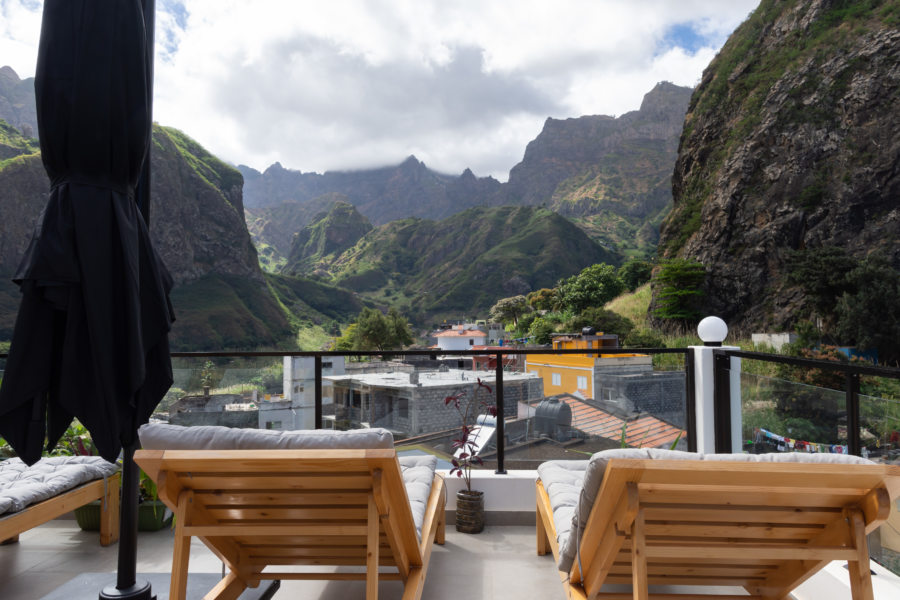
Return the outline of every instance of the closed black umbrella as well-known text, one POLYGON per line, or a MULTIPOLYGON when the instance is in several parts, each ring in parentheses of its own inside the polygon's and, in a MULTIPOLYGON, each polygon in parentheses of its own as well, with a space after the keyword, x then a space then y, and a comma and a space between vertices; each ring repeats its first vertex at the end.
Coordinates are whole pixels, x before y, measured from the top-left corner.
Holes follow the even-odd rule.
MULTIPOLYGON (((150 242, 147 227, 135 201, 135 189, 147 158, 151 131, 152 51, 141 0, 45 0, 35 85, 42 158, 52 185, 48 201, 14 280, 20 286, 22 298, 0 392, 0 433, 27 464, 38 460, 45 442, 52 448, 75 416, 84 424, 104 459, 115 461, 123 447, 133 450, 137 428, 146 421, 172 383, 167 334, 174 319, 168 296, 173 282, 150 242)), ((126 472, 124 504, 130 502, 126 472)), ((128 526, 123 522, 123 541, 128 526)))

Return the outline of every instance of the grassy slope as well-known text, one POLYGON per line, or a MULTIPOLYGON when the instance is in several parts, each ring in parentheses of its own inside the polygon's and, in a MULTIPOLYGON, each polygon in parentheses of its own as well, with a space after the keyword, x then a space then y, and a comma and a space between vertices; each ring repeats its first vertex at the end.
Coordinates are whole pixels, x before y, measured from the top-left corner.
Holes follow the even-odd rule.
POLYGON ((519 293, 516 289, 524 286, 530 289, 554 286, 558 280, 597 262, 618 263, 618 257, 593 242, 570 222, 549 210, 531 207, 498 207, 470 209, 440 222, 415 219, 396 221, 373 230, 354 247, 341 255, 331 268, 336 282, 356 290, 369 299, 391 303, 433 316, 484 313, 498 299, 519 293))

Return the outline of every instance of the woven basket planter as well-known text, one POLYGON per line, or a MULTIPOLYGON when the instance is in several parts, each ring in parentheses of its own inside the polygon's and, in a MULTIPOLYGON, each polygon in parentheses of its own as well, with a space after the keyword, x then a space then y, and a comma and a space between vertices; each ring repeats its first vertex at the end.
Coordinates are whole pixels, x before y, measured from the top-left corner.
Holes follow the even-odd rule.
POLYGON ((482 531, 484 527, 484 492, 480 491, 461 490, 457 492, 457 503, 455 525, 457 531, 465 533, 478 533, 482 531))

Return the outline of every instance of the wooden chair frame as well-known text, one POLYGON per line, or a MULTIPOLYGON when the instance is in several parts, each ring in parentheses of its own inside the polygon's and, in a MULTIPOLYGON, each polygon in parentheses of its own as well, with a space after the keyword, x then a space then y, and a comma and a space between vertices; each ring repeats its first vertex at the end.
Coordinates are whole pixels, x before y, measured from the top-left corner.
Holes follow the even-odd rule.
MULTIPOLYGON (((792 590, 833 560, 847 560, 853 600, 873 599, 866 536, 888 518, 892 502, 900 492, 900 467, 880 465, 848 465, 797 463, 765 463, 632 459, 611 459, 581 538, 579 553, 569 573, 559 573, 569 599, 633 600, 694 598, 786 600, 792 590), (649 594, 648 585, 741 586, 751 595, 649 594), (608 584, 631 584, 632 593, 601 593, 601 586, 608 584)), ((551 551, 558 562, 559 552, 549 499, 540 479, 537 483, 537 549, 539 556, 551 551)))
POLYGON ((103 547, 116 542, 119 536, 120 502, 120 487, 121 473, 116 473, 104 479, 94 480, 40 502, 31 505, 22 510, 0 518, 0 543, 12 543, 17 541, 20 534, 69 512, 94 500, 101 500, 100 542, 103 547))
POLYGON ((170 599, 185 599, 191 536, 196 536, 222 560, 230 571, 205 598, 220 600, 235 600, 247 587, 258 587, 260 580, 365 580, 367 600, 377 599, 379 578, 404 582, 403 600, 420 599, 433 543, 445 542, 444 480, 436 474, 428 500, 420 543, 416 531, 397 456, 394 449, 366 449, 362 450, 139 450, 134 459, 157 484, 160 499, 175 512, 175 532, 170 599), (366 572, 318 572, 272 571, 265 568, 281 565, 364 566, 366 572), (391 569, 382 573, 378 567, 391 569))

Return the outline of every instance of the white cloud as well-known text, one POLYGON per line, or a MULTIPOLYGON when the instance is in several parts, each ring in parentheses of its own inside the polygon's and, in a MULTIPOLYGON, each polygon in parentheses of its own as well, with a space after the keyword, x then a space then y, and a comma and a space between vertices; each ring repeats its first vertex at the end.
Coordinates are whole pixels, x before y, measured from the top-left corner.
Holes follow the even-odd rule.
MULTIPOLYGON (((477 174, 504 178, 549 116, 563 118, 591 114, 618 114, 637 109, 643 95, 662 79, 693 86, 724 40, 757 4, 758 0, 492 0, 339 0, 298 2, 290 0, 158 0, 156 81, 154 114, 156 121, 182 129, 224 159, 262 169, 277 159, 286 167, 308 171, 355 168, 396 163, 412 153, 438 171, 457 173, 468 166, 477 174), (699 48, 672 48, 666 37, 672 27, 684 24, 699 48)), ((23 76, 33 75, 39 17, 36 0, 1 0, 0 63, 10 64, 23 76)))

